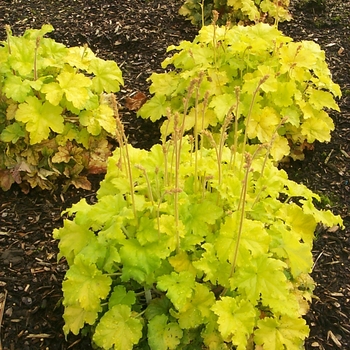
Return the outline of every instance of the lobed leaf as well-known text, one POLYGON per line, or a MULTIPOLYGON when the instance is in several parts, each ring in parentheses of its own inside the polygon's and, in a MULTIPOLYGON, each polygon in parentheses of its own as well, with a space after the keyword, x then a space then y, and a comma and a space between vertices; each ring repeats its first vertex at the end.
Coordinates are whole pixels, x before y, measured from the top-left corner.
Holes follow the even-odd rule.
POLYGON ((98 346, 104 349, 129 350, 133 350, 133 345, 138 343, 142 335, 142 324, 140 320, 133 315, 129 306, 121 304, 123 305, 116 305, 111 308, 101 317, 100 321, 97 325, 92 339, 98 346))
POLYGON ((88 71, 94 74, 92 81, 92 88, 98 95, 104 92, 108 93, 117 92, 120 90, 120 85, 125 85, 122 77, 122 73, 116 62, 107 59, 107 61, 97 58, 91 60, 88 71))
POLYGON ((174 322, 168 322, 168 317, 165 315, 157 315, 149 321, 148 328, 148 344, 152 350, 176 350, 180 343, 181 339, 183 335, 183 332, 178 323, 174 322))
POLYGON ((76 305, 69 305, 64 308, 63 318, 65 322, 63 329, 65 335, 68 335, 71 331, 74 335, 78 335, 80 330, 84 327, 85 323, 92 325, 94 324, 98 316, 98 312, 94 311, 86 310, 76 305))
POLYGON ((253 332, 256 325, 257 312, 253 304, 247 300, 242 300, 230 297, 223 297, 213 305, 212 309, 218 317, 219 331, 225 341, 230 342, 237 346, 237 350, 242 350, 247 349, 248 340, 253 332))
POLYGON ((287 316, 281 316, 280 319, 276 318, 267 317, 258 321, 258 329, 254 333, 254 339, 257 345, 262 345, 263 350, 282 350, 286 349, 295 350, 299 350, 303 345, 303 340, 307 337, 309 330, 304 319, 300 318, 291 318, 287 316))
POLYGON ((43 102, 34 96, 29 96, 24 103, 19 105, 15 116, 16 120, 23 122, 30 135, 30 144, 35 144, 49 138, 50 130, 54 131, 58 133, 62 132, 64 128, 64 121, 62 114, 63 109, 59 106, 55 106, 47 101, 43 102))
POLYGON ((186 304, 192 296, 195 285, 194 277, 189 271, 183 271, 179 273, 172 272, 171 274, 158 277, 157 287, 163 291, 167 291, 166 295, 174 305, 176 309, 181 310, 186 304))
POLYGON ((0 135, 0 141, 8 143, 10 143, 10 142, 14 144, 20 139, 25 137, 25 130, 22 123, 15 122, 14 123, 9 125, 3 130, 2 131, 0 135))
POLYGON ((73 305, 78 305, 86 311, 99 312, 101 309, 101 299, 106 298, 110 291, 111 278, 107 275, 103 275, 101 271, 97 268, 95 264, 87 263, 84 259, 82 255, 77 255, 74 260, 74 263, 66 273, 66 279, 62 282, 62 287, 64 294, 64 300, 63 304, 66 306, 73 305))

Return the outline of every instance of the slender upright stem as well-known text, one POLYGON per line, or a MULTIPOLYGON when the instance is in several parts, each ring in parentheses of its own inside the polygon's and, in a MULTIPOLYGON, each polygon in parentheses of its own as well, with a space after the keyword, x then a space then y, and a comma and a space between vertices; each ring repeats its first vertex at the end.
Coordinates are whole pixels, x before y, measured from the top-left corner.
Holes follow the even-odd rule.
POLYGON ((40 41, 41 39, 39 35, 36 39, 35 51, 34 58, 34 80, 35 82, 38 78, 37 67, 37 59, 38 49, 40 45, 40 41))
POLYGON ((204 0, 202 0, 201 5, 200 3, 201 9, 201 13, 202 27, 206 26, 205 25, 204 9, 204 0))
POLYGON ((176 114, 174 117, 174 130, 173 135, 174 141, 175 163, 175 177, 174 200, 174 206, 175 226, 175 230, 177 246, 177 253, 181 252, 180 251, 180 246, 179 223, 179 193, 180 189, 179 178, 180 157, 181 147, 181 143, 180 132, 178 128, 178 117, 176 114))
POLYGON ((11 47, 10 36, 11 38, 12 33, 11 29, 9 25, 5 25, 5 27, 7 38, 8 52, 10 56, 12 52, 11 47))
MULTIPOLYGON (((235 91, 236 99, 236 107, 234 119, 234 136, 233 155, 233 167, 235 167, 236 163, 236 155, 238 151, 238 129, 239 109, 239 105, 240 91, 239 87, 236 87, 235 91)), ((232 168, 232 163, 231 166, 232 168)))
POLYGON ((123 159, 126 163, 126 171, 129 182, 130 190, 130 195, 132 203, 134 217, 138 226, 138 221, 136 209, 134 189, 134 183, 132 173, 130 158, 128 146, 128 141, 124 131, 124 127, 119 117, 117 103, 114 95, 112 95, 111 102, 114 113, 116 120, 117 127, 116 132, 119 145, 122 154, 124 159, 123 159), (125 153, 123 152, 125 149, 125 153))
POLYGON ((243 165, 244 164, 245 150, 248 136, 247 135, 247 130, 249 125, 252 112, 257 94, 260 89, 261 85, 267 80, 269 76, 268 75, 264 75, 266 76, 262 77, 258 84, 257 88, 254 91, 250 105, 247 117, 246 118, 246 125, 244 135, 243 145, 242 154, 242 160, 240 170, 241 173, 243 165))

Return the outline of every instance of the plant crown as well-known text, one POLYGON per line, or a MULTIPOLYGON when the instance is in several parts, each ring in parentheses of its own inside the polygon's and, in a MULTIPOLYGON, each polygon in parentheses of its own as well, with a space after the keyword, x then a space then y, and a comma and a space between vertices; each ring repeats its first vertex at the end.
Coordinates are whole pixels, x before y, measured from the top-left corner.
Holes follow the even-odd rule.
POLYGON ((24 191, 28 191, 28 184, 32 187, 51 188, 58 177, 67 178, 66 187, 72 184, 77 187, 89 188, 90 184, 86 177, 88 173, 106 172, 106 159, 111 154, 108 138, 115 138, 117 107, 113 93, 118 91, 123 82, 121 70, 114 61, 106 61, 96 57, 87 46, 69 48, 43 36, 53 30, 52 25, 45 25, 40 29, 28 29, 21 38, 13 36, 9 27, 7 27, 7 41, 1 43, 0 54, 0 187, 7 191, 14 182, 19 183, 24 191))
MULTIPOLYGON (((167 115, 167 108, 182 115, 184 107, 183 98, 193 86, 189 83, 195 79, 200 79, 200 83, 192 97, 188 102, 188 116, 186 117, 185 130, 210 128, 214 133, 219 130, 228 113, 234 113, 238 126, 237 131, 242 139, 245 132, 251 143, 264 143, 269 141, 274 133, 278 130, 271 152, 274 159, 278 161, 289 154, 295 159, 302 159, 303 155, 298 146, 307 143, 330 141, 330 132, 334 129, 334 124, 325 109, 340 110, 334 98, 342 95, 339 86, 333 82, 325 58, 325 54, 316 43, 310 41, 294 42, 275 28, 266 24, 260 23, 253 26, 220 27, 211 25, 203 27, 193 42, 184 41, 178 46, 169 46, 168 51, 177 50, 175 54, 165 59, 161 66, 174 69, 164 73, 153 73, 149 79, 152 83, 150 89, 153 96, 138 112, 139 116, 155 121, 167 115), (256 92, 258 86, 262 87, 256 92)), ((172 130, 166 120, 161 129, 163 135, 171 134, 172 130)))
POLYGON ((184 4, 180 7, 179 13, 187 18, 192 24, 201 26, 210 24, 213 19, 213 11, 217 11, 218 23, 224 25, 228 22, 235 24, 242 23, 254 23, 265 22, 278 24, 278 22, 288 21, 292 18, 288 10, 290 2, 289 0, 213 0, 185 0, 184 4))
MULTIPOLYGON (((64 220, 64 227, 54 230, 54 237, 59 239, 59 258, 64 256, 69 266, 63 285, 64 332, 78 334, 83 327, 92 331, 92 340, 99 348, 120 350, 139 349, 165 350, 170 349, 252 349, 257 347, 268 350, 301 349, 309 328, 302 317, 307 312, 314 285, 309 275, 313 264, 311 251, 316 225, 320 223, 329 226, 341 224, 341 219, 330 212, 316 209, 313 203, 320 198, 304 186, 289 180, 286 172, 277 168, 269 154, 274 137, 265 145, 246 145, 241 152, 226 143, 227 129, 233 115, 226 116, 218 138, 207 129, 193 135, 183 136, 192 112, 185 108, 184 116, 168 114, 168 122, 173 125, 170 139, 152 147, 150 151, 134 148, 128 145, 119 122, 119 146, 108 161, 107 173, 97 193, 97 203, 89 204, 83 199, 66 211, 71 218, 64 220)), ((198 78, 191 84, 194 88, 184 99, 185 107, 202 84, 198 78)), ((202 104, 198 101, 196 108, 199 120, 202 104)))

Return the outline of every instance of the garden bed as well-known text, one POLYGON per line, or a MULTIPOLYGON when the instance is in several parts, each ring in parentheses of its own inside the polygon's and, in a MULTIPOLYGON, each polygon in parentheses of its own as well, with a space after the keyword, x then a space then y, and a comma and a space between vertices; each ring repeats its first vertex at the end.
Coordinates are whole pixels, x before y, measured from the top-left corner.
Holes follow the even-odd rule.
MULTIPOLYGON (((310 336, 306 343, 306 349, 350 349, 349 303, 350 295, 350 275, 349 262, 350 244, 349 217, 350 121, 350 5, 347 0, 334 0, 318 1, 314 0, 301 7, 295 3, 293 7, 293 21, 279 26, 285 33, 297 40, 314 40, 325 50, 334 81, 340 85, 343 95, 339 102, 341 112, 331 114, 337 127, 329 144, 315 144, 314 150, 307 151, 305 161, 290 162, 283 165, 290 178, 306 185, 321 196, 323 206, 342 216, 346 230, 328 231, 320 230, 317 234, 313 252, 315 261, 312 275, 317 284, 314 301, 306 318, 311 329, 310 336)), ((146 80, 152 72, 161 72, 160 63, 166 56, 166 48, 183 40, 192 40, 196 33, 196 28, 176 13, 181 3, 177 1, 149 0, 101 1, 63 0, 54 1, 34 0, 30 1, 0 0, 0 40, 5 39, 4 24, 9 24, 15 35, 20 35, 28 28, 38 28, 45 23, 51 23, 56 29, 50 36, 68 46, 87 44, 101 58, 115 60, 123 72, 125 84, 118 96, 121 107, 120 113, 131 144, 141 148, 148 148, 159 140, 158 125, 136 118, 135 113, 126 102, 128 97, 138 91, 148 93, 148 84, 146 80)), ((65 193, 34 190, 24 195, 17 186, 6 192, 0 192, 0 316, 2 349, 91 349, 89 339, 69 336, 66 342, 63 332, 61 283, 67 267, 64 261, 57 263, 57 243, 52 237, 53 229, 62 225, 61 211, 85 197, 91 204, 95 199, 94 194, 102 177, 90 177, 93 189, 88 191, 71 188, 65 193)))

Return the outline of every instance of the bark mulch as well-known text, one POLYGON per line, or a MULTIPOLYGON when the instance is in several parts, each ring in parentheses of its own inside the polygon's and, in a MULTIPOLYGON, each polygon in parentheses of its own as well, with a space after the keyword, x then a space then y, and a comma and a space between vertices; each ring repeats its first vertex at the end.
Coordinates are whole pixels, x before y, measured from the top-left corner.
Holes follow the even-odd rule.
MULTIPOLYGON (((327 144, 315 143, 315 149, 307 153, 305 161, 291 162, 285 166, 290 178, 303 183, 321 196, 323 206, 342 216, 346 226, 345 230, 329 231, 320 230, 317 234, 313 252, 315 261, 312 275, 317 284, 314 301, 306 318, 311 330, 310 336, 306 342, 306 349, 350 349, 350 278, 349 263, 350 243, 349 184, 350 164, 350 2, 346 0, 296 0, 292 2, 294 21, 280 25, 280 29, 296 40, 315 40, 325 50, 334 81, 340 84, 344 96, 338 101, 342 112, 331 114, 336 125, 331 142, 327 144)), ((4 24, 10 24, 15 35, 21 35, 26 28, 38 28, 45 23, 51 23, 56 29, 50 37, 69 46, 88 44, 100 58, 115 60, 123 71, 125 86, 118 95, 121 106, 121 114, 131 143, 142 148, 148 148, 159 140, 158 126, 135 117, 135 113, 125 108, 126 98, 137 91, 148 93, 148 78, 152 72, 161 72, 160 63, 166 56, 166 48, 183 40, 192 40, 198 30, 178 15, 180 0, 122 0, 0 0, 0 41, 5 38, 4 24)), ((53 229, 62 225, 61 211, 85 197, 90 203, 95 200, 94 193, 98 188, 101 177, 90 178, 93 189, 89 191, 70 188, 66 193, 42 191, 35 189, 26 195, 15 186, 8 192, 0 192, 0 350, 69 349, 92 349, 89 339, 81 336, 70 336, 65 341, 63 332, 61 283, 67 267, 64 262, 57 262, 57 243, 52 236, 53 229)))

